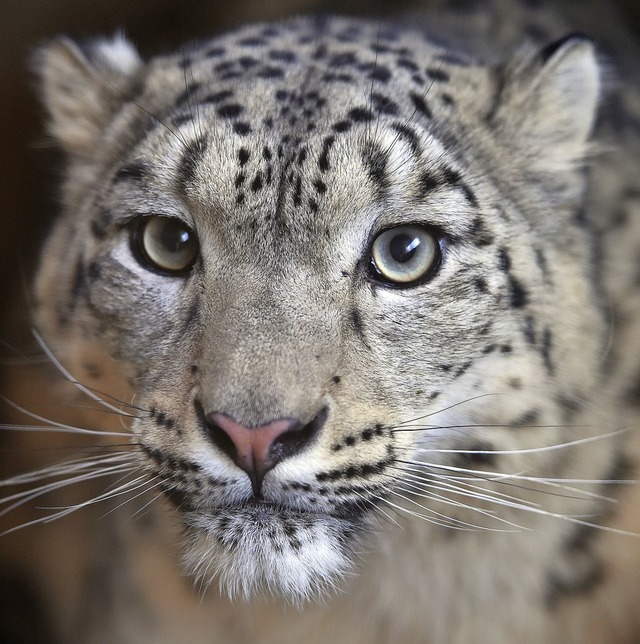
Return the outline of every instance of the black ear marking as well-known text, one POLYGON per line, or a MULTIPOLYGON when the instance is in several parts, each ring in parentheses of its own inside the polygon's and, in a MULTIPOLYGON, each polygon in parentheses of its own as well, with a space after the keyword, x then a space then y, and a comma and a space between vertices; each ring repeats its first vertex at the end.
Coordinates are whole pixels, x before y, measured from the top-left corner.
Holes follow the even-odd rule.
POLYGON ((593 43, 593 40, 588 36, 579 32, 573 32, 558 40, 551 42, 541 50, 539 54, 541 62, 545 65, 554 55, 554 54, 563 48, 572 41, 581 42, 593 43))

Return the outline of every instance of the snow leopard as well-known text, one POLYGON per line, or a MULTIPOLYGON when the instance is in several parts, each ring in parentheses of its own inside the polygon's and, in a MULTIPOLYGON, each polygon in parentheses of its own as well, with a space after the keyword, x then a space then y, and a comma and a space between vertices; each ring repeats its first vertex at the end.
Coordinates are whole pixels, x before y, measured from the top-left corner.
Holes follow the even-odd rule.
POLYGON ((15 411, 72 436, 89 435, 90 446, 68 460, 4 480, 9 510, 51 491, 64 500, 17 526, 44 521, 49 547, 36 556, 43 572, 38 588, 50 606, 58 639, 65 642, 400 642, 451 643, 634 642, 639 637, 640 557, 637 480, 639 383, 640 105, 637 47, 620 26, 612 34, 577 2, 564 20, 532 5, 498 2, 453 18, 443 12, 396 21, 313 15, 242 27, 145 61, 124 35, 78 42, 60 36, 35 56, 50 135, 65 155, 61 213, 43 247, 33 295, 34 334, 48 364, 27 384, 72 410, 60 421, 12 401, 15 411), (67 499, 60 491, 76 483, 90 485, 88 497, 67 499))

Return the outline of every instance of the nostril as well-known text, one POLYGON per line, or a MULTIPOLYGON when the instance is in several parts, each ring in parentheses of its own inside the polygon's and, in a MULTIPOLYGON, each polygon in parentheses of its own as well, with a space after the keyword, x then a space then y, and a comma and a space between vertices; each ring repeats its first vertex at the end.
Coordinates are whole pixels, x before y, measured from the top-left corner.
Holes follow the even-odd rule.
POLYGON ((275 439, 270 448, 270 455, 280 461, 296 454, 304 450, 314 441, 327 418, 328 411, 325 406, 312 421, 301 427, 293 428, 287 432, 282 434, 275 439))

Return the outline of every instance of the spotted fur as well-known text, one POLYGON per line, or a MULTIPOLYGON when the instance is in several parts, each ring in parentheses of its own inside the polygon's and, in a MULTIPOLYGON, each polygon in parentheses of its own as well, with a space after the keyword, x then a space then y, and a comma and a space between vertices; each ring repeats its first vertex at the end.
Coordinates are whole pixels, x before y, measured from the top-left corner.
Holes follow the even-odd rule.
MULTIPOLYGON (((144 63, 131 44, 119 38, 78 45, 63 38, 46 47, 39 59, 50 130, 69 158, 63 214, 46 244, 37 281, 37 325, 56 358, 80 381, 99 384, 102 371, 116 371, 135 395, 131 426, 132 453, 139 470, 171 503, 154 502, 154 513, 181 521, 185 568, 205 586, 220 584, 223 594, 257 604, 231 606, 213 590, 199 602, 183 588, 162 599, 132 581, 156 615, 146 642, 180 631, 173 603, 192 616, 190 641, 269 641, 430 642, 620 642, 634 639, 640 558, 632 524, 612 511, 612 497, 622 499, 632 518, 631 488, 620 482, 635 479, 637 289, 638 191, 638 94, 631 88, 606 99, 607 74, 591 41, 578 35, 514 49, 494 57, 442 43, 414 27, 344 18, 302 18, 271 25, 255 24, 144 63), (295 419, 301 437, 256 484, 237 464, 209 418, 216 411, 252 429, 278 419, 295 419), (404 288, 389 282, 371 268, 371 244, 382 231, 411 223, 437 238, 438 260, 426 276, 404 288), (199 254, 192 268, 175 276, 154 268, 139 250, 139 220, 158 215, 180 221, 198 236, 199 254), (305 607, 274 621, 259 594, 305 607), (95 368, 85 355, 96 347, 110 356, 95 368), (608 120, 611 99, 628 121, 608 120), (615 552, 633 562, 623 571, 615 552)), ((121 546, 134 555, 150 536, 121 546)), ((173 589, 178 572, 171 568, 162 582, 173 589)), ((145 630, 136 622, 124 641, 145 630)), ((132 615, 122 605, 114 615, 132 615)))

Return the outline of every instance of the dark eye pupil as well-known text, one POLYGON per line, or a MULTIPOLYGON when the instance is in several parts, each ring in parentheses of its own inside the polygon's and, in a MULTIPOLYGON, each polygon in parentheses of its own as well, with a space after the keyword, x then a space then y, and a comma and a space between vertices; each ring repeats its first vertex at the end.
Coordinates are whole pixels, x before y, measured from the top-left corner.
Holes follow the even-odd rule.
POLYGON ((420 239, 416 236, 404 234, 399 234, 392 239, 389 245, 389 251, 392 258, 396 261, 400 263, 408 262, 412 258, 420 244, 420 239))
POLYGON ((191 237, 190 231, 186 230, 179 222, 167 222, 162 229, 159 241, 166 250, 172 253, 179 253, 190 243, 191 237))

